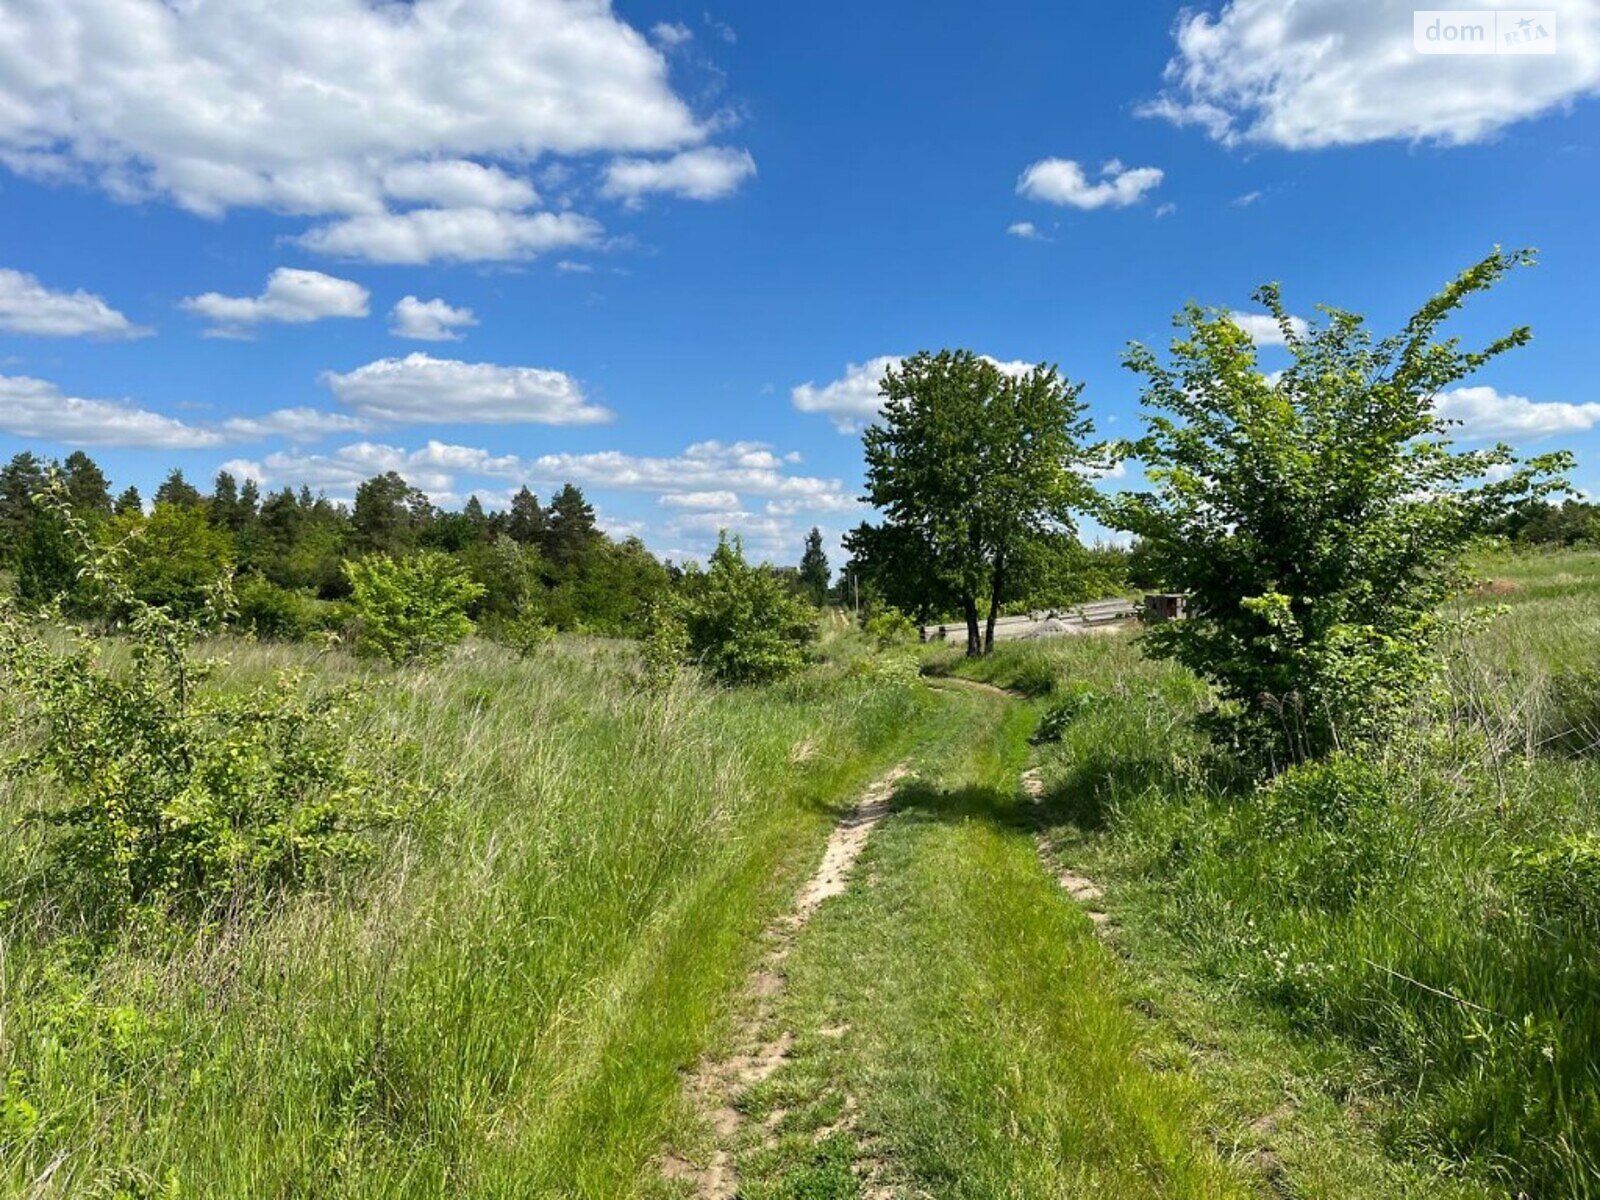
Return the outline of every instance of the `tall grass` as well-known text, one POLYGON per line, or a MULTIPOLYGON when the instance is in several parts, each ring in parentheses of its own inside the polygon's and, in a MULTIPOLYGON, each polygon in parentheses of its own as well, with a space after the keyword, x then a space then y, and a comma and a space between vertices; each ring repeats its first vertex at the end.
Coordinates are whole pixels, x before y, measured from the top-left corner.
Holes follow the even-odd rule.
MULTIPOLYGON (((189 939, 132 935, 105 951, 76 936, 71 898, 40 894, 43 829, 20 818, 48 794, 0 791, 6 846, 0 853, 0 989, 0 1184, 8 1194, 64 1197, 629 1196, 654 1178, 653 1154, 680 1113, 679 1071, 706 1046, 762 925, 813 859, 834 807, 896 748, 924 701, 901 681, 823 667, 762 693, 714 690, 686 679, 659 697, 637 692, 629 650, 603 642, 561 641, 531 663, 473 642, 437 672, 380 674, 363 735, 409 756, 417 776, 447 785, 434 813, 389 841, 367 875, 291 899, 265 919, 210 928, 189 939)), ((329 683, 365 672, 347 656, 232 643, 225 685, 245 686, 284 665, 307 663, 329 683)))
POLYGON ((1264 788, 1232 776, 1189 724, 1208 697, 1198 681, 1139 655, 1136 638, 1071 639, 1003 649, 980 670, 990 681, 1037 690, 1047 675, 1052 697, 1092 697, 1067 706, 1061 741, 1046 750, 1046 779, 1060 819, 1090 833, 1090 865, 1120 887, 1121 911, 1173 954, 1251 1003, 1279 1013, 1311 1039, 1334 1039, 1353 1050, 1382 1083, 1377 1118, 1398 1153, 1531 1195, 1600 1196, 1600 640, 1600 557, 1570 554, 1488 564, 1500 583, 1462 604, 1487 620, 1450 648, 1447 699, 1417 719, 1416 735, 1371 761, 1343 760, 1290 773, 1264 788))

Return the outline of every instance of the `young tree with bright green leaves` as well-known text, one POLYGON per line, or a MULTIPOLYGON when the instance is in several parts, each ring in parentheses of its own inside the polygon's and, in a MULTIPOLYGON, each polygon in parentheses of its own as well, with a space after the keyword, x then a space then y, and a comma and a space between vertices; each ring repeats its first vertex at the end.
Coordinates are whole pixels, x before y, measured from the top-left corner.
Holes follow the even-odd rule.
POLYGON ((1094 430, 1080 399, 1081 385, 1072 384, 1044 363, 1021 375, 1005 372, 993 361, 963 350, 921 353, 887 370, 881 385, 884 401, 878 421, 866 431, 867 499, 885 513, 885 528, 896 530, 896 537, 877 539, 879 549, 897 550, 925 576, 923 586, 955 595, 967 626, 967 655, 992 651, 996 617, 1030 541, 1048 533, 1073 530, 1074 513, 1090 504, 1092 470, 1107 464, 1106 449, 1085 443, 1094 430), (980 633, 980 602, 987 602, 987 627, 980 633))
POLYGON ((1147 640, 1157 654, 1180 662, 1215 684, 1226 707, 1215 718, 1244 745, 1275 766, 1390 733, 1437 677, 1436 643, 1447 619, 1440 606, 1464 584, 1463 554, 1482 533, 1520 501, 1556 490, 1571 456, 1550 454, 1519 462, 1505 445, 1456 452, 1434 404, 1438 393, 1531 336, 1521 327, 1473 352, 1438 336, 1442 323, 1466 301, 1533 256, 1496 252, 1459 275, 1393 335, 1375 339, 1359 315, 1325 308, 1323 321, 1302 332, 1286 311, 1276 284, 1256 293, 1282 330, 1292 364, 1275 379, 1261 373, 1252 339, 1223 313, 1191 306, 1182 313, 1168 363, 1135 343, 1126 363, 1146 379, 1147 434, 1132 447, 1154 489, 1117 496, 1104 505, 1108 522, 1137 536, 1166 586, 1189 595, 1189 619, 1156 627, 1147 640))
POLYGON ((722 535, 705 572, 686 572, 679 609, 690 657, 720 681, 737 684, 756 684, 777 681, 803 668, 807 647, 817 636, 817 610, 793 594, 772 570, 748 563, 740 540, 722 535))
POLYGON ((352 589, 351 604, 360 624, 357 651, 382 657, 395 665, 437 661, 445 652, 472 632, 474 626, 466 612, 483 593, 483 587, 472 580, 458 561, 434 550, 403 557, 376 555, 342 564, 352 589))

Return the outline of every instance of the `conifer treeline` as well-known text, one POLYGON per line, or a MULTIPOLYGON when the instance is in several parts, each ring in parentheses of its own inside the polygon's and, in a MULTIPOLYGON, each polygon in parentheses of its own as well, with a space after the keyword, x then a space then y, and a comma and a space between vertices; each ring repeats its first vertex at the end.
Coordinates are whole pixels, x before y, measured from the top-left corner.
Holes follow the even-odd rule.
POLYGON ((473 617, 491 623, 530 611, 556 628, 622 632, 638 611, 668 588, 674 569, 653 556, 637 538, 612 540, 596 527, 594 510, 577 487, 564 484, 545 505, 524 485, 505 511, 488 511, 474 495, 459 511, 442 510, 395 471, 377 475, 360 484, 350 507, 304 488, 261 492, 254 481, 219 472, 207 495, 174 469, 156 490, 149 513, 134 486, 113 495, 112 483, 89 455, 78 450, 53 464, 29 452, 18 453, 0 472, 0 570, 11 571, 20 597, 37 602, 73 593, 75 567, 59 519, 33 502, 57 469, 72 509, 107 539, 141 529, 130 543, 133 573, 144 598, 184 609, 201 604, 206 586, 229 568, 236 572, 245 604, 337 603, 350 592, 342 563, 373 553, 400 555, 430 549, 457 556, 486 591, 473 617))

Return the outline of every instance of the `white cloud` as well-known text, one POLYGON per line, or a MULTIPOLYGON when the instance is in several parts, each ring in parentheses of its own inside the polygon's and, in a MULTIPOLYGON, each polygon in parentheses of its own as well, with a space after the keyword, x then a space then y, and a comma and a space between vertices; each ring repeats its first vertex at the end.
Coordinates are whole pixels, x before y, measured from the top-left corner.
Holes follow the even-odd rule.
MULTIPOLYGON (((899 366, 902 359, 899 355, 882 355, 860 364, 848 363, 843 377, 820 386, 810 381, 793 388, 791 394, 793 404, 800 412, 826 414, 840 433, 851 434, 858 432, 876 418, 881 408, 880 383, 886 372, 899 366)), ((1020 361, 1001 362, 988 356, 980 356, 1008 375, 1023 375, 1037 364, 1020 361)))
POLYGON ((611 420, 610 411, 587 401, 578 382, 560 371, 433 358, 421 352, 404 357, 380 359, 346 373, 326 372, 322 378, 342 402, 367 419, 399 423, 534 423, 558 425, 589 424, 611 420))
POLYGON ((232 440, 260 440, 272 437, 281 437, 296 443, 316 441, 333 434, 362 432, 369 428, 369 422, 356 417, 302 406, 274 411, 263 417, 234 417, 222 422, 221 429, 232 440))
POLYGON ((1591 0, 1555 0, 1557 52, 1550 55, 1426 55, 1413 49, 1413 3, 1396 0, 1304 0, 1288 6, 1278 0, 1230 0, 1218 14, 1186 9, 1176 24, 1177 55, 1166 66, 1166 90, 1139 112, 1199 126, 1223 143, 1253 142, 1300 150, 1397 138, 1459 144, 1481 140, 1512 123, 1563 106, 1600 88, 1600 7, 1591 0))
POLYGON ((1008 226, 1007 231, 1009 235, 1028 240, 1046 240, 1044 236, 1032 222, 1026 221, 1019 221, 1008 226))
POLYGON ((54 383, 22 376, 0 376, 0 429, 19 437, 45 439, 75 445, 96 445, 188 449, 216 446, 225 440, 224 435, 118 401, 79 398, 63 395, 54 383))
POLYGON ((253 205, 302 214, 371 214, 420 191, 438 201, 442 177, 421 189, 398 167, 484 159, 520 165, 551 155, 670 152, 702 141, 707 130, 670 87, 665 57, 602 0, 414 0, 406 5, 354 0, 289 0, 175 4, 157 0, 23 0, 7 6, 0 36, 0 161, 35 178, 89 180, 120 198, 164 197, 200 214, 253 205))
POLYGON ((1132 205, 1161 183, 1165 172, 1155 167, 1128 168, 1114 158, 1102 166, 1099 180, 1091 182, 1081 165, 1075 161, 1058 158, 1046 158, 1033 163, 1022 173, 1017 185, 1017 193, 1031 199, 1088 210, 1132 205))
POLYGON ((684 509, 720 509, 727 510, 737 508, 740 502, 736 493, 725 490, 665 494, 659 497, 658 503, 665 507, 684 509))
POLYGON ((591 218, 573 212, 529 214, 480 207, 474 208, 426 208, 406 212, 359 215, 314 228, 298 239, 300 245, 319 253, 386 264, 422 264, 437 261, 498 261, 529 258, 553 249, 591 245, 598 241, 603 228, 591 218))
POLYGON ((602 194, 637 205, 649 193, 666 193, 699 200, 716 200, 731 194, 746 179, 756 173, 755 163, 748 151, 722 147, 704 147, 685 151, 665 160, 621 159, 608 165, 602 194))
POLYGON ((794 455, 779 455, 766 443, 705 441, 690 446, 677 456, 644 456, 612 451, 546 454, 524 464, 528 476, 549 481, 570 481, 581 486, 658 492, 719 491, 803 501, 803 507, 832 505, 846 492, 841 480, 789 474, 786 469, 796 461, 794 455))
POLYGON ((693 39, 693 32, 688 26, 680 22, 668 22, 662 21, 652 26, 651 35, 658 43, 669 48, 682 46, 693 39))
POLYGON ((256 297, 232 297, 212 292, 184 299, 181 307, 215 322, 215 333, 224 336, 237 335, 252 326, 265 322, 303 324, 326 318, 360 318, 368 315, 369 292, 359 284, 311 270, 278 267, 270 276, 262 294, 256 297))
POLYGON ((122 339, 147 336, 153 331, 135 325, 99 296, 80 289, 70 293, 51 291, 32 275, 12 269, 0 269, 0 328, 10 332, 44 336, 87 336, 122 339))
POLYGON ((393 335, 403 338, 428 341, 459 341, 463 335, 457 330, 479 324, 471 308, 453 307, 441 299, 422 301, 414 295, 406 295, 392 309, 390 330, 393 335))
MULTIPOLYGON (((1229 319, 1253 339, 1257 346, 1283 346, 1287 344, 1282 330, 1274 317, 1266 313, 1252 313, 1240 311, 1229 312, 1229 319)), ((1292 332, 1297 338, 1304 337, 1308 329, 1307 321, 1297 316, 1290 316, 1289 321, 1292 332)))
POLYGON ((455 208, 521 209, 538 202, 538 194, 528 181, 508 174, 498 167, 465 160, 404 163, 389 169, 384 176, 385 191, 389 196, 399 200, 455 208))
POLYGON ((561 260, 556 263, 556 267, 560 272, 585 274, 592 273, 594 269, 592 264, 570 260, 561 260))
POLYGON ((1536 438, 1554 435, 1586 432, 1600 422, 1600 403, 1538 402, 1523 396, 1500 392, 1490 386, 1463 386, 1440 393, 1435 402, 1436 413, 1442 418, 1459 423, 1454 435, 1464 438, 1536 438))

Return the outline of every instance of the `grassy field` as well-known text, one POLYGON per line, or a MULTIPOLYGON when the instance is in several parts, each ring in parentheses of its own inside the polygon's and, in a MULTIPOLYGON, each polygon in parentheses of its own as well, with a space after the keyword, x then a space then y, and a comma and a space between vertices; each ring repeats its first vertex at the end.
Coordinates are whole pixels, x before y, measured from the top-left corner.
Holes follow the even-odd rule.
MULTIPOLYGON (((887 1198, 1594 1195, 1600 1150, 1600 761, 1599 554, 1485 561, 1496 583, 1461 604, 1482 621, 1452 647, 1448 693, 1389 758, 1292 772, 1265 790, 1230 774, 1190 725, 1207 690, 1121 634, 1009 645, 977 664, 929 650, 922 664, 1028 694, 919 683, 914 663, 835 630, 820 664, 772 689, 715 689, 687 677, 663 696, 640 692, 629 645, 562 638, 529 661, 471 642, 439 670, 376 674, 361 739, 398 755, 436 798, 418 819, 386 834, 375 863, 260 916, 178 939, 131 932, 107 946, 87 936, 69 892, 47 882, 43 827, 23 816, 54 798, 14 784, 0 794, 0 1042, 0 1191, 24 1197, 734 1197, 756 1200, 887 1198), (750 988, 842 812, 892 763, 911 766, 848 881, 787 944, 777 988, 756 1004, 750 988), (719 1128, 688 1082, 754 1040, 781 1050, 731 1101, 741 1119, 719 1128), (1055 880, 1063 864, 1099 882, 1113 923, 1099 932, 1055 880), (668 1153, 696 1165, 724 1155, 739 1182, 718 1193, 663 1168, 668 1153), (1034 743, 1040 717, 1055 711, 1060 740, 1034 743), (1036 763, 1045 794, 1029 800, 1019 776, 1036 763)), ((226 642, 222 686, 241 689, 285 666, 305 666, 319 687, 370 677, 347 655, 226 642)))
POLYGON ((1451 646, 1447 697, 1417 720, 1418 736, 1375 763, 1346 760, 1292 773, 1265 790, 1230 777, 1188 724, 1207 696, 1197 680, 1141 656, 1134 636, 1003 647, 991 661, 967 665, 937 654, 930 665, 1022 689, 1064 710, 1064 736, 1042 753, 1057 851, 1110 888, 1121 943, 1152 985, 1153 1010, 1173 1012, 1200 1048, 1195 1067, 1224 1100, 1258 1111, 1273 1085, 1253 1064, 1271 1053, 1285 1066, 1273 1128, 1272 1159, 1299 1194, 1349 1195, 1370 1171, 1377 1189, 1487 1188, 1499 1194, 1600 1195, 1600 821, 1600 764, 1593 755, 1600 726, 1600 555, 1568 554, 1481 562, 1492 583, 1460 606, 1482 622, 1451 646), (1394 1177, 1336 1128, 1353 1117, 1402 1173, 1394 1177), (1341 1141, 1357 1154, 1330 1180, 1322 1163, 1341 1141))
MULTIPOLYGON (((446 782, 444 802, 424 825, 391 841, 378 867, 340 894, 301 895, 263 922, 153 951, 132 940, 96 957, 72 933, 70 909, 11 904, 4 913, 0 990, 0 1074, 9 1077, 0 1179, 7 1194, 47 1196, 627 1196, 654 1180, 656 1150, 681 1109, 679 1067, 696 1056, 748 967, 757 932, 817 856, 835 806, 897 750, 928 700, 906 685, 821 669, 790 686, 760 693, 719 692, 688 683, 661 699, 636 695, 619 649, 574 641, 529 664, 475 644, 438 673, 386 678, 363 736, 411 743, 419 775, 446 782)), ((41 797, 5 794, 0 896, 24 896, 39 865, 37 826, 17 821, 41 797)), ((238 683, 307 656, 294 651, 230 646, 238 683)), ((324 680, 354 674, 352 661, 336 655, 315 664, 324 680)))

